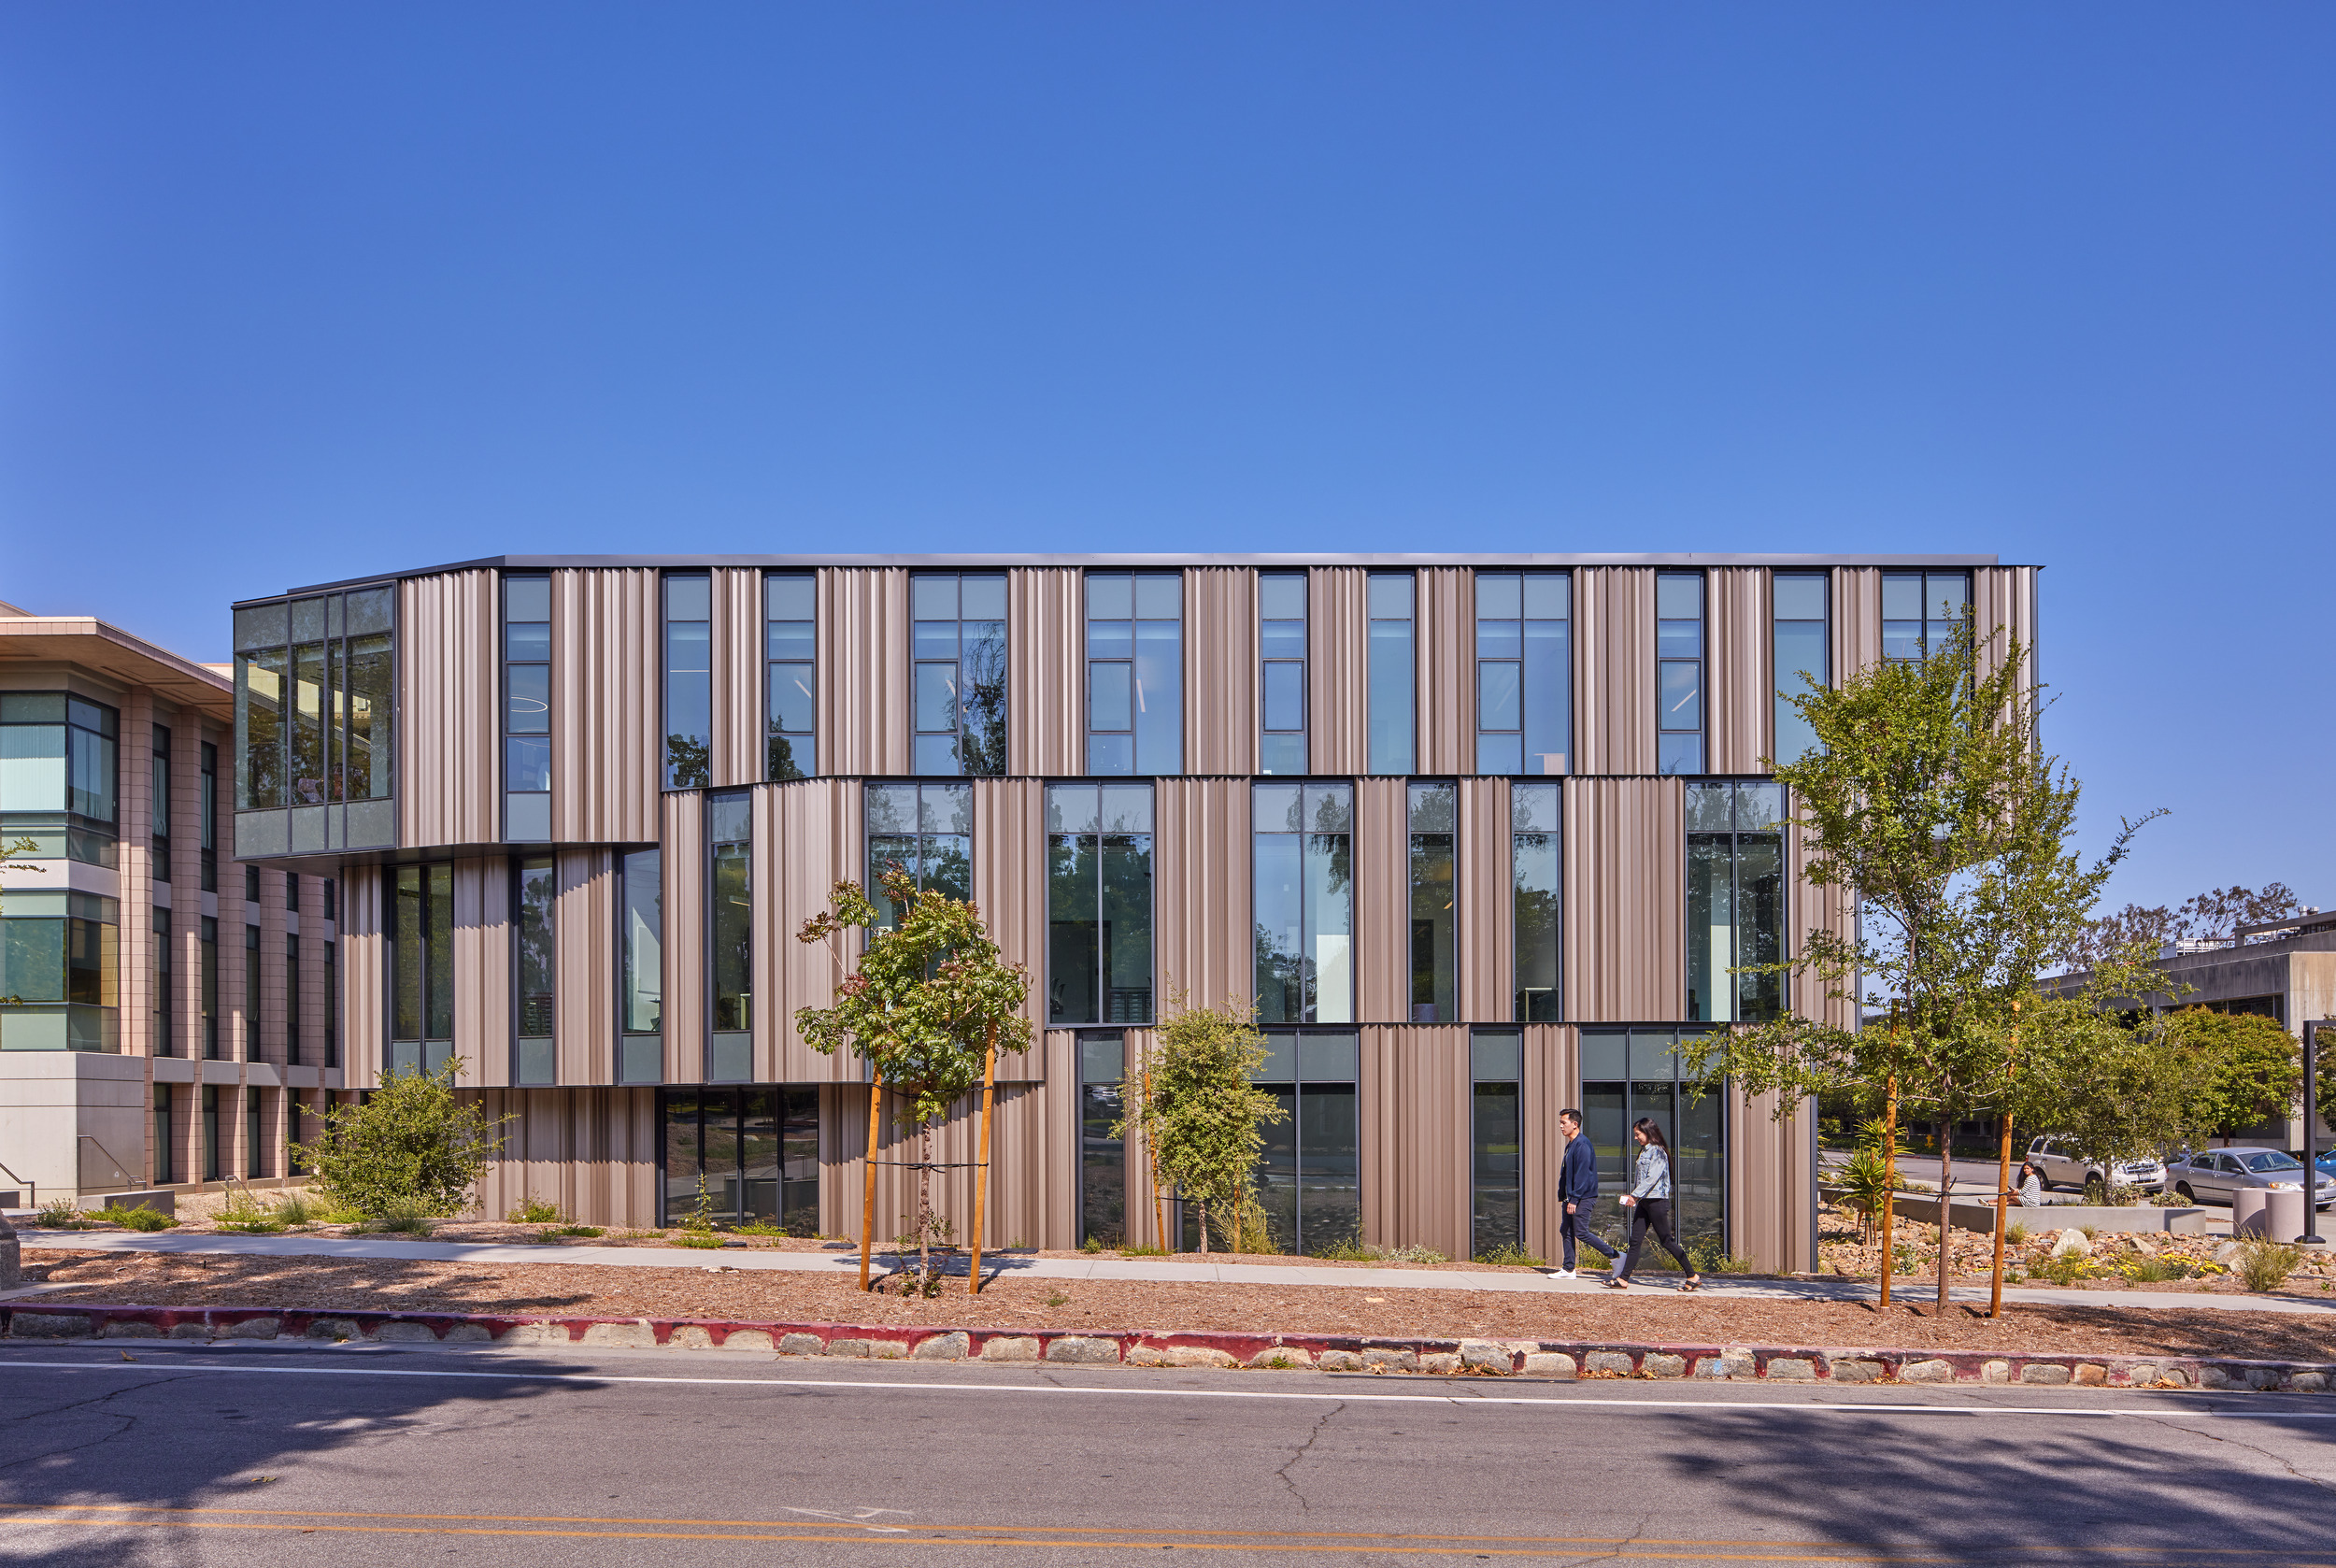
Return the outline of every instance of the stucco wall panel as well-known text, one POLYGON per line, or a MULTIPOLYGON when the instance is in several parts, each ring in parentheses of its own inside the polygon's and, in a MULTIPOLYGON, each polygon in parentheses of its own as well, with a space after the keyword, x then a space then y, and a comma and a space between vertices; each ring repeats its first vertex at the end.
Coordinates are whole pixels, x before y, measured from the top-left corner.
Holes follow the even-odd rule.
POLYGON ((820 772, 830 775, 896 775, 910 771, 912 711, 908 573, 897 568, 831 568, 819 571, 819 691, 816 739, 820 772))
POLYGON ((1253 1001, 1256 994, 1252 935, 1250 796, 1247 779, 1160 779, 1155 793, 1155 934, 1156 1011, 1164 1016, 1180 990, 1197 1005, 1217 1005, 1228 1000, 1253 1001))
MULTIPOLYGON (((491 842, 500 837, 498 802, 499 578, 491 570, 446 573, 401 580, 397 649, 399 707, 395 740, 400 843, 408 848, 491 842)), ((222 774, 232 770, 224 749, 221 759, 222 774)))
POLYGON ((648 843, 656 836, 662 753, 661 623, 658 602, 659 572, 612 568, 552 572, 552 837, 569 843, 648 843))
POLYGON ((1368 752, 1367 654, 1368 623, 1366 599, 1367 572, 1359 568, 1313 568, 1309 574, 1308 724, 1311 771, 1318 776, 1359 775, 1366 771, 1368 752))
POLYGON ((1766 569, 1716 568, 1707 572, 1707 714, 1710 772, 1720 774, 1754 774, 1766 771, 1761 761, 1773 751, 1773 649, 1770 573, 1766 569))
POLYGON ((1683 784, 1674 778, 1572 780, 1564 790, 1564 949, 1566 1013, 1573 1021, 1670 1021, 1683 1019, 1685 992, 1685 848, 1683 784))
POLYGON ((1579 754, 1575 772, 1587 775, 1652 774, 1655 770, 1655 573, 1651 568, 1588 568, 1575 571, 1575 733, 1579 754))
POLYGON ((1260 665, 1256 574, 1247 568, 1195 568, 1185 572, 1186 769, 1195 775, 1248 775, 1256 771, 1258 751, 1260 665))
POLYGON ((1008 574, 1008 766, 1015 775, 1063 777, 1084 773, 1083 712, 1083 572, 1065 568, 1023 568, 1008 574))

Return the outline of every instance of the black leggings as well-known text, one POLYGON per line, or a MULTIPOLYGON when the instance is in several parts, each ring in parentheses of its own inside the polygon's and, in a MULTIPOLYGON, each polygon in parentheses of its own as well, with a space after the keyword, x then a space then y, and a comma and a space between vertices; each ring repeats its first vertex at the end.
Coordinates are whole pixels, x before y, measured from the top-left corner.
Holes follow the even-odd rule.
POLYGON ((1672 1256, 1685 1274, 1693 1276, 1697 1272, 1674 1235, 1671 1218, 1671 1200, 1666 1198, 1648 1199, 1641 1198, 1631 1207, 1628 1254, 1617 1277, 1626 1278, 1636 1270, 1646 1233, 1651 1228, 1660 1247, 1672 1256))

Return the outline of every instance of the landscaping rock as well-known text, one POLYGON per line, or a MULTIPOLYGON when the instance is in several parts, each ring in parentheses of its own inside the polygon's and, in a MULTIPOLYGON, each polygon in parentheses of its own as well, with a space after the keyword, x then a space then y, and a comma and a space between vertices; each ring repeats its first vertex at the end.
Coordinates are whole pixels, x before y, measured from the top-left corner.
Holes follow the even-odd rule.
POLYGON ((771 1352, 775 1349, 770 1333, 762 1330, 742 1329, 730 1331, 719 1343, 719 1348, 728 1350, 771 1352))
POLYGON ((1765 1376, 1772 1380, 1812 1380, 1817 1376, 1814 1360, 1802 1358, 1772 1358, 1766 1364, 1765 1376))
POLYGON ((2202 1388, 2219 1390, 2231 1387, 2235 1381, 2243 1386, 2243 1380, 2234 1380, 2222 1367, 2211 1365, 2201 1366, 2198 1372, 2198 1383, 2202 1388))
MULTIPOLYGON (((180 1340, 209 1340, 215 1336, 207 1325, 200 1320, 182 1322, 173 1325, 169 1332, 168 1337, 180 1340)), ((349 1337, 355 1337, 359 1332, 355 1324, 349 1323, 349 1337)))
POLYGON ((2191 1374, 2186 1369, 2177 1367, 2167 1367, 2162 1369, 2158 1381, 2166 1386, 2178 1388, 2192 1387, 2193 1379, 2191 1374))
MULTIPOLYGON (((220 1331, 222 1336, 235 1339, 273 1339, 278 1336, 280 1326, 280 1319, 271 1317, 247 1319, 229 1325, 220 1331)), ((482 1330, 477 1337, 486 1337, 482 1330)))
POLYGON ((2066 1366, 2043 1363, 2030 1363, 2020 1368, 2019 1382, 2024 1385, 2065 1385, 2071 1382, 2071 1370, 2066 1366))
POLYGON ((1514 1354, 1507 1347, 1486 1341, 1469 1340, 1461 1342, 1460 1352, 1461 1365, 1469 1370, 1499 1376, 1507 1376, 1515 1369, 1514 1354))
POLYGON ((1854 1359, 1833 1360, 1830 1363, 1831 1376, 1836 1381, 1851 1383, 1868 1383, 1880 1381, 1886 1376, 1887 1368, 1878 1361, 1854 1359))
POLYGON ((1382 1347, 1366 1347, 1361 1356, 1365 1370, 1383 1370, 1392 1372, 1417 1372, 1420 1370, 1419 1359, 1412 1350, 1382 1347))
POLYGON ((1902 1381, 1921 1383, 1948 1382, 1954 1380, 1955 1373, 1952 1363, 1941 1358, 1930 1358, 1905 1363, 1900 1368, 1899 1376, 1902 1381))
POLYGON ((313 1319, 306 1330, 306 1337, 311 1339, 339 1342, 360 1337, 357 1324, 351 1319, 326 1317, 313 1319))
POLYGON ((1313 1360, 1308 1352, 1301 1348, 1286 1347, 1274 1347, 1261 1351, 1251 1357, 1246 1363, 1250 1368, 1275 1370, 1299 1370, 1310 1367, 1313 1360))
POLYGON ((2008 1384, 2011 1380, 2011 1365, 2006 1360, 1990 1360, 1983 1364, 1981 1380, 1984 1384, 1996 1385, 2008 1384))
POLYGON ((1039 1341, 1033 1336, 998 1336, 983 1343, 980 1359, 986 1361, 1036 1361, 1039 1355, 1039 1341))
POLYGON ((963 1361, 970 1352, 970 1338, 963 1331, 931 1335, 919 1342, 911 1353, 911 1359, 930 1361, 963 1361))
POLYGON ((2296 1391, 2306 1392, 2316 1392, 2325 1391, 2329 1384, 2327 1375, 2319 1372, 2302 1372, 2293 1375, 2289 1381, 2290 1388, 2296 1391))
POLYGON ((2283 1375, 2276 1368, 2247 1368, 2244 1374, 2244 1381, 2250 1390, 2260 1391, 2276 1389, 2283 1380, 2283 1375))
POLYGON ((834 1358, 865 1359, 870 1356, 870 1343, 866 1338, 853 1337, 840 1337, 829 1340, 819 1354, 834 1358))
POLYGON ((1120 1360, 1118 1343, 1112 1339, 1089 1336, 1063 1336, 1052 1340, 1046 1347, 1045 1359, 1048 1361, 1085 1364, 1117 1364, 1120 1360))
MULTIPOLYGON (((588 1326, 584 1337, 585 1345, 628 1347, 652 1347, 656 1343, 654 1329, 647 1322, 595 1322, 588 1326)), ((420 1329, 422 1337, 435 1338, 423 1324, 386 1324, 374 1334, 374 1338, 416 1337, 403 1334, 392 1336, 387 1331, 392 1329, 420 1329)))
POLYGON ((2126 1369, 2125 1377, 2130 1385, 2138 1387, 2151 1387, 2158 1381, 2160 1369, 2153 1363, 2137 1363, 2126 1369))
POLYGON ((1680 1355, 1650 1352, 1642 1358, 1642 1371, 1647 1376, 1659 1378, 1673 1378, 1684 1376, 1687 1370, 1687 1360, 1680 1355))
MULTIPOLYGON (((700 1325, 685 1324, 675 1327, 670 1333, 667 1343, 670 1347, 681 1348, 705 1349, 713 1347, 713 1339, 708 1330, 700 1325)), ((449 1331, 449 1338, 454 1337, 449 1331)))
MULTIPOLYGON (((556 1323, 521 1323, 511 1326, 500 1336, 499 1343, 508 1346, 537 1345, 566 1345, 572 1343, 567 1325, 556 1323)), ((312 1326, 311 1336, 316 1333, 312 1326)))
POLYGON ((908 1353, 908 1347, 900 1341, 892 1339, 873 1339, 868 1342, 868 1354, 870 1359, 884 1360, 904 1359, 908 1353))
POLYGON ((1601 1375, 1629 1376, 1635 1371, 1632 1356, 1625 1352, 1606 1351, 1590 1351, 1586 1358, 1585 1370, 1591 1375, 1601 1375))
POLYGON ((821 1354, 825 1345, 818 1335, 802 1333, 790 1333, 782 1335, 777 1347, 778 1354, 795 1356, 814 1356, 821 1354))
POLYGON ((1169 1364, 1166 1352, 1161 1347, 1140 1344, 1130 1349, 1126 1357, 1126 1364, 1141 1367, 1164 1367, 1169 1364))
POLYGON ((1206 1367, 1218 1368, 1232 1368, 1240 1364, 1235 1357, 1221 1349, 1206 1347, 1183 1346, 1171 1347, 1166 1353, 1168 1365, 1180 1368, 1206 1367))
POLYGON ((121 1319, 107 1322, 103 1331, 103 1338, 162 1338, 162 1332, 158 1326, 147 1321, 133 1319, 121 1319))
POLYGON ((2107 1381, 2107 1367, 2093 1363, 2081 1363, 2072 1368, 2072 1382, 2080 1386, 2097 1387, 2105 1386, 2107 1381))
POLYGON ((1569 1354, 1559 1352, 1529 1352, 1525 1355, 1523 1371, 1526 1376, 1572 1380, 1577 1376, 1577 1368, 1574 1358, 1569 1354))
POLYGON ((2092 1241, 2080 1230, 2071 1228, 2062 1230, 2051 1250, 2053 1258, 2089 1257, 2094 1249, 2092 1241))
POLYGON ((86 1315, 18 1312, 15 1316, 10 1330, 11 1337, 50 1339, 84 1337, 94 1332, 94 1320, 86 1315))
POLYGON ((1458 1371, 1460 1364, 1458 1354, 1450 1352, 1434 1352, 1419 1358, 1419 1369, 1432 1375, 1449 1375, 1458 1371))
POLYGON ((1318 1369, 1328 1372, 1359 1372, 1364 1369, 1361 1356, 1356 1352, 1338 1349, 1322 1351, 1317 1358, 1316 1362, 1318 1369))

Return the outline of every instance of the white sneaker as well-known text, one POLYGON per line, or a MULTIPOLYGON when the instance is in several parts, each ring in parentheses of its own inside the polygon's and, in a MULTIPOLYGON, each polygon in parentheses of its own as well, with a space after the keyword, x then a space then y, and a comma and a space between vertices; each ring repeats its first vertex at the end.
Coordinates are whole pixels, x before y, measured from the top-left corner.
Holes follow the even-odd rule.
POLYGON ((1570 1269, 1560 1269, 1551 1271, 1551 1277, 1571 1279, 1576 1277, 1576 1271, 1570 1269))

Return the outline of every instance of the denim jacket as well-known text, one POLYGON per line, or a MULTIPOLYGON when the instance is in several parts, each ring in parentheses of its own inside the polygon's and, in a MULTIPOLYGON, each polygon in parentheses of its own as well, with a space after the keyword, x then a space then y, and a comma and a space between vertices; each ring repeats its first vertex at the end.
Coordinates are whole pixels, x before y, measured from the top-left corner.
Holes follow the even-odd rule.
POLYGON ((1635 1180, 1631 1192, 1641 1200, 1669 1199, 1672 1194, 1672 1183, 1669 1161, 1664 1151, 1651 1143, 1642 1147, 1638 1155, 1635 1180))

